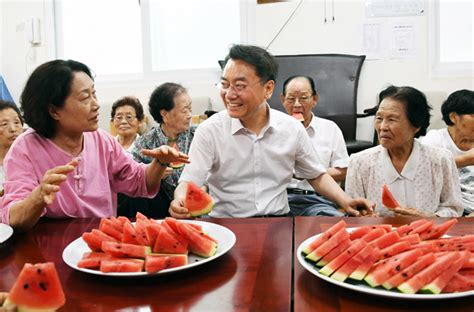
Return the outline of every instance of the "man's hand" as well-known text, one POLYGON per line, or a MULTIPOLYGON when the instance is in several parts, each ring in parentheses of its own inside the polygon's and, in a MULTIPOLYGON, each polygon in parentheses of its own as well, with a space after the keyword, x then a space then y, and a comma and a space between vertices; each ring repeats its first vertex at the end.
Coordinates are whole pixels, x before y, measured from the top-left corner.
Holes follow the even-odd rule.
POLYGON ((172 218, 173 217, 179 219, 186 218, 190 218, 191 216, 188 211, 184 206, 184 200, 183 198, 179 198, 173 200, 170 205, 169 212, 172 218))
POLYGON ((374 210, 375 208, 375 203, 366 199, 362 198, 357 198, 355 199, 349 199, 346 204, 346 206, 341 208, 350 216, 375 216, 374 210))

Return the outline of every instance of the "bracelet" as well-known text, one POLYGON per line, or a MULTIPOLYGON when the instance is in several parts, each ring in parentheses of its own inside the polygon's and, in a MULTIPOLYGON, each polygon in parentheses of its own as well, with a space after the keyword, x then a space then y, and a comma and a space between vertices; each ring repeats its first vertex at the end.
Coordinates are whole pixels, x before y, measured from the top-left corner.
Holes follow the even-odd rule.
POLYGON ((170 163, 164 163, 159 160, 160 159, 155 158, 155 159, 159 165, 161 165, 163 167, 169 167, 170 163))

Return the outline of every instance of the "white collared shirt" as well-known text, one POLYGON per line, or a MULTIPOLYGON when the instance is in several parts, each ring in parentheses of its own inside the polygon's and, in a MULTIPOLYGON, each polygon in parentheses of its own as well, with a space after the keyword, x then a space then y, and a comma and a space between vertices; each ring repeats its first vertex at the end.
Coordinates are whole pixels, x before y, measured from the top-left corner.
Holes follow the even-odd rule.
MULTIPOLYGON (((474 165, 458 168, 462 197, 464 208, 468 213, 474 212, 474 165)), ((458 148, 452 139, 446 127, 442 129, 430 130, 425 137, 424 136, 421 140, 422 143, 447 149, 455 156, 463 155, 469 152, 467 151, 463 151, 458 148)))
MULTIPOLYGON (((342 132, 335 122, 330 120, 318 117, 313 114, 312 119, 306 130, 323 166, 326 168, 347 168, 349 161, 349 156, 346 147, 345 141, 342 132)), ((312 187, 307 180, 298 180, 294 179, 290 185, 290 188, 294 187, 307 190, 312 190, 312 187)))
POLYGON ((326 171, 313 147, 303 126, 291 116, 269 108, 267 104, 269 111, 269 124, 257 135, 246 129, 238 119, 231 118, 226 111, 219 112, 201 124, 197 129, 189 151, 190 164, 186 165, 179 181, 192 181, 201 186, 207 179, 210 193, 215 201, 215 206, 209 215, 213 217, 247 217, 271 214, 284 214, 289 212, 286 189, 292 178, 294 169, 300 178, 313 179, 326 171))
POLYGON ((346 178, 345 191, 351 197, 363 197, 377 203, 376 212, 381 216, 393 216, 392 212, 382 206, 381 200, 383 186, 385 182, 401 206, 415 208, 421 211, 435 214, 442 217, 456 217, 462 215, 462 206, 458 175, 453 156, 448 151, 435 147, 425 145, 420 143, 415 139, 412 152, 400 175, 396 171, 385 148, 379 145, 355 154, 351 155, 346 178))

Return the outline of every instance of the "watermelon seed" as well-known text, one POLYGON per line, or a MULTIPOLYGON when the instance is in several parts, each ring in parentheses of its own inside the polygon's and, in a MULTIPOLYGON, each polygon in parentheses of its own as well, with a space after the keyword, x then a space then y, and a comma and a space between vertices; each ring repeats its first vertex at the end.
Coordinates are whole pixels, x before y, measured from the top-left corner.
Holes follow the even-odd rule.
POLYGON ((47 291, 46 285, 42 282, 39 283, 40 288, 44 291, 47 291))
POLYGON ((25 289, 25 290, 29 288, 29 285, 28 284, 24 284, 23 288, 25 289))
POLYGON ((400 269, 400 265, 397 265, 396 267, 396 271, 400 271, 401 267, 400 269))
POLYGON ((41 269, 39 267, 37 270, 38 275, 39 274, 41 274, 41 269))

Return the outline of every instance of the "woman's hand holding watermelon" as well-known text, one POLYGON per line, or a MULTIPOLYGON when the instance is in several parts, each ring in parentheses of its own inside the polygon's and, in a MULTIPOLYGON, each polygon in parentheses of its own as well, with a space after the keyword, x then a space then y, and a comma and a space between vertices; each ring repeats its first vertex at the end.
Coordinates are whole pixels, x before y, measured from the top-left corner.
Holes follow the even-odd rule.
POLYGON ((190 218, 191 216, 189 212, 184 206, 184 198, 176 198, 171 202, 169 210, 170 216, 175 218, 177 219, 190 218))
POLYGON ((429 213, 423 212, 415 208, 411 208, 405 207, 407 208, 400 207, 397 207, 390 209, 397 214, 402 215, 414 216, 425 217, 435 217, 435 214, 431 214, 429 213))

